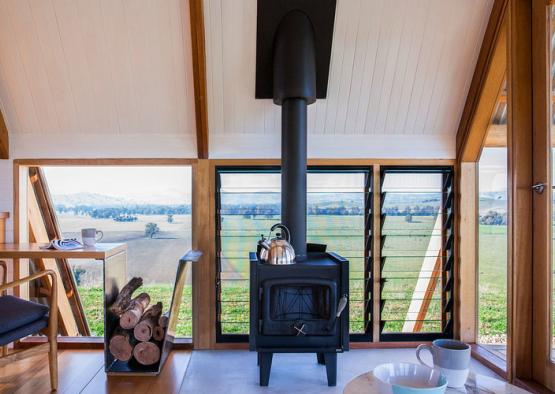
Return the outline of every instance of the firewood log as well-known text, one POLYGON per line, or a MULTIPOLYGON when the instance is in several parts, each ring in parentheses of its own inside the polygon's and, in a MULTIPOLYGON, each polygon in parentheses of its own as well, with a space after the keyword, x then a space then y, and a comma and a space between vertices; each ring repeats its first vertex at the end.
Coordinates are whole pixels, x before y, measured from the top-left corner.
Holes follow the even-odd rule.
POLYGON ((134 336, 137 340, 145 342, 149 340, 152 336, 154 331, 154 327, 157 325, 158 319, 162 311, 162 304, 163 303, 159 302, 155 305, 151 306, 146 310, 141 318, 140 322, 135 326, 134 331, 134 336))
POLYGON ((158 325, 154 327, 152 338, 157 341, 162 341, 164 338, 165 332, 165 328, 159 325, 158 325))
POLYGON ((158 320, 158 325, 162 327, 162 328, 166 328, 169 324, 169 311, 168 311, 163 314, 162 314, 158 320))
POLYGON ((148 306, 150 301, 150 296, 146 293, 141 293, 140 295, 131 300, 127 308, 120 317, 119 323, 122 328, 127 329, 131 329, 135 327, 140 320, 145 310, 148 306))
POLYGON ((143 279, 139 277, 134 277, 121 289, 115 301, 110 308, 110 311, 119 317, 126 310, 131 300, 131 297, 134 291, 143 284, 143 279))
POLYGON ((133 353, 133 347, 131 343, 131 339, 129 334, 123 330, 118 328, 110 339, 109 346, 109 350, 112 355, 117 359, 123 361, 129 361, 133 353))
POLYGON ((160 348, 155 344, 151 342, 140 342, 133 348, 133 355, 138 362, 143 365, 152 365, 160 360, 160 348))

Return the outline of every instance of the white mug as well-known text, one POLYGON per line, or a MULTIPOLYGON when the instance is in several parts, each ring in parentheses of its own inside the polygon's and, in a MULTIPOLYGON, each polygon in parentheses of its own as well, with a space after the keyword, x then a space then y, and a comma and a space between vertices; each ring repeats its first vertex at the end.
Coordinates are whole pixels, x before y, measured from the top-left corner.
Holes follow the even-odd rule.
POLYGON ((103 232, 94 228, 86 228, 81 230, 82 240, 84 246, 88 247, 92 247, 103 238, 103 232))
POLYGON ((470 368, 471 349, 469 345, 461 341, 448 339, 439 339, 432 342, 432 346, 426 345, 419 345, 416 350, 416 355, 421 364, 440 371, 446 378, 448 382, 448 387, 459 388, 464 386, 468 377, 470 368), (421 360, 420 356, 420 352, 425 349, 431 352, 433 359, 433 366, 428 365, 421 360))

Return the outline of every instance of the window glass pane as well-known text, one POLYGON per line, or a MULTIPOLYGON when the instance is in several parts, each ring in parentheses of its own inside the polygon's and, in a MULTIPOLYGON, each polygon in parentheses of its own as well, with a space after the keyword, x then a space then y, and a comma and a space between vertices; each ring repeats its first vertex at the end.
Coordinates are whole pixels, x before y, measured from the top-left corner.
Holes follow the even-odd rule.
MULTIPOLYGON (((281 178, 279 173, 265 172, 235 172, 222 170, 219 174, 220 189, 219 194, 220 213, 219 218, 219 269, 220 273, 218 322, 220 335, 237 334, 249 334, 249 266, 248 253, 256 250, 256 245, 261 234, 267 237, 271 226, 280 221, 281 209, 281 178)), ((307 242, 327 244, 329 249, 350 259, 351 299, 351 332, 364 333, 364 267, 365 245, 364 238, 365 192, 366 172, 317 172, 308 173, 307 180, 308 191, 307 200, 308 215, 307 220, 308 229, 307 242)))
POLYGON ((452 225, 452 172, 419 170, 398 172, 386 170, 383 175, 382 198, 382 289, 381 294, 383 306, 381 316, 382 334, 444 333, 451 319, 449 302, 450 298, 450 290, 442 291, 446 286, 446 271, 452 264, 452 225))
MULTIPOLYGON (((144 284, 141 290, 150 294, 152 303, 162 300, 165 310, 169 309, 178 261, 191 247, 191 168, 186 166, 176 167, 122 167, 89 166, 85 167, 44 167, 44 172, 56 211, 58 221, 64 237, 81 239, 80 229, 92 227, 104 232, 102 242, 125 242, 128 246, 128 277, 138 276, 143 278, 144 284)), ((69 261, 75 277, 87 319, 93 335, 103 336, 103 297, 102 264, 94 260, 75 259, 69 261)), ((177 328, 177 336, 192 337, 191 276, 189 272, 177 328)))
POLYGON ((281 202, 280 198, 281 180, 279 173, 227 173, 220 173, 220 181, 219 200, 220 204, 219 229, 219 246, 220 294, 219 321, 221 334, 249 334, 249 252, 256 251, 256 246, 261 234, 267 237, 270 226, 280 221, 281 202))
POLYGON ((349 260, 350 291, 350 333, 364 333, 368 322, 365 318, 365 250, 364 229, 365 207, 365 184, 367 173, 310 173, 307 178, 308 190, 307 202, 308 206, 308 227, 307 242, 327 244, 327 250, 335 252, 349 260))
MULTIPOLYGON (((483 149, 479 164, 479 229, 478 280, 479 284, 478 293, 478 342, 502 358, 506 358, 507 328, 507 250, 508 246, 507 229, 507 147, 487 147, 483 149)), ((503 134, 503 127, 506 134, 506 125, 502 125, 496 129, 503 134)))

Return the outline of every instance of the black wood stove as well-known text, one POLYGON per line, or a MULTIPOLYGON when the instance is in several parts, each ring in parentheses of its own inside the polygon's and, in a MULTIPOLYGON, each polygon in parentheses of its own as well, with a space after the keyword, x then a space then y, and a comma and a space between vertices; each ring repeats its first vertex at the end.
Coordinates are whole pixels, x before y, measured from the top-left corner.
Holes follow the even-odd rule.
POLYGON ((281 163, 282 175, 282 221, 291 231, 291 243, 295 250, 296 258, 295 265, 269 265, 259 261, 255 252, 250 254, 250 349, 259 353, 260 385, 268 386, 273 353, 316 353, 318 362, 326 365, 329 386, 336 385, 337 353, 347 350, 349 345, 348 326, 348 261, 333 253, 326 253, 324 245, 313 245, 307 249, 306 237, 307 193, 307 106, 326 96, 336 4, 335 0, 258 0, 256 99, 272 98, 275 104, 282 107, 281 163))
POLYGON ((250 350, 258 352, 260 372, 260 385, 268 386, 273 353, 316 353, 318 362, 326 366, 328 385, 332 386, 336 385, 337 365, 337 353, 348 349, 349 343, 348 326, 348 292, 348 261, 334 253, 316 252, 309 252, 304 259, 292 265, 269 265, 259 261, 255 252, 250 254, 250 350), (343 310, 340 305, 346 305, 343 310))

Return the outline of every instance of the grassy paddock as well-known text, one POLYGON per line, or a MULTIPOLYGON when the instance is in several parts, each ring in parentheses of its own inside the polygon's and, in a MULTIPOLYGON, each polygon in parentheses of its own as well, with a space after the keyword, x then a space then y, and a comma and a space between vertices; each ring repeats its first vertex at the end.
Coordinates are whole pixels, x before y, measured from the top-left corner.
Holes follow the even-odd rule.
POLYGON ((479 339, 481 343, 492 344, 506 344, 507 322, 507 226, 479 225, 479 232, 479 339))
MULTIPOLYGON (((103 289, 98 287, 79 287, 78 289, 85 311, 92 335, 97 336, 103 336, 104 331, 103 312, 103 289)), ((179 312, 179 317, 175 334, 179 337, 192 337, 192 289, 191 285, 186 285, 184 289, 182 302, 179 312)), ((164 311, 168 311, 170 304, 172 295, 173 285, 143 285, 140 290, 149 294, 153 303, 160 301, 163 303, 164 311)))
MULTIPOLYGON (((222 263, 222 325, 226 333, 248 333, 248 258, 246 251, 253 249, 259 233, 265 233, 275 219, 247 219, 240 216, 226 216, 222 225, 222 248, 224 252, 222 263)), ((482 343, 503 343, 506 336, 506 227, 480 225, 479 333, 482 343)), ((351 332, 363 331, 363 237, 357 233, 363 217, 322 215, 309 217, 309 241, 328 243, 330 250, 335 250, 349 258, 351 262, 351 332)), ((402 256, 386 260, 384 275, 391 278, 384 289, 384 298, 389 298, 382 313, 389 319, 393 320, 405 317, 408 306, 407 300, 414 288, 422 259, 402 256)), ((404 250, 425 250, 433 224, 433 217, 414 218, 412 223, 406 223, 402 217, 389 217, 383 228, 391 235, 385 239, 384 252, 397 257, 404 250)), ((79 290, 89 324, 94 335, 103 336, 102 288, 93 286, 82 286, 79 290)), ((176 335, 188 337, 192 335, 192 324, 191 285, 185 287, 176 335)), ((145 284, 142 289, 150 294, 153 301, 163 301, 165 309, 169 306, 172 284, 145 284)), ((439 315, 440 303, 433 301, 426 319, 435 320, 439 315)), ((392 321, 384 328, 389 331, 400 331, 403 322, 392 321)), ((436 325, 430 323, 424 328, 437 331, 436 325)), ((440 296, 438 291, 433 298, 440 296)))

